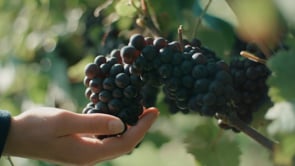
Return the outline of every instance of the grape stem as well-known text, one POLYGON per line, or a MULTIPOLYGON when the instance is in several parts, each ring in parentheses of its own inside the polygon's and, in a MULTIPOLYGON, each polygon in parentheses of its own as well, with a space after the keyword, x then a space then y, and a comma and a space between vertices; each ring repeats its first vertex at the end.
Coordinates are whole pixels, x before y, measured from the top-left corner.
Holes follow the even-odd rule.
POLYGON ((146 28, 155 36, 161 36, 160 31, 155 24, 149 11, 148 6, 145 0, 141 0, 141 8, 137 7, 133 1, 134 0, 129 0, 129 3, 136 9, 138 13, 144 20, 146 28))
POLYGON ((181 49, 180 47, 182 53, 184 49, 183 38, 183 27, 181 24, 178 29, 178 38, 180 45, 181 49))
POLYGON ((195 24, 194 30, 192 36, 195 37, 200 26, 201 25, 202 19, 206 13, 212 1, 213 0, 209 0, 204 9, 198 18, 198 19, 195 24))
POLYGON ((161 36, 160 33, 160 31, 156 26, 151 16, 150 12, 148 8, 148 6, 145 0, 141 0, 141 5, 144 15, 143 14, 147 28, 149 29, 154 36, 161 36))
POLYGON ((245 123, 237 117, 233 115, 231 116, 221 115, 219 114, 215 116, 223 122, 221 123, 224 123, 241 131, 259 143, 271 151, 275 151, 274 150, 275 147, 278 143, 271 140, 260 133, 256 130, 252 128, 245 123))
POLYGON ((250 60, 255 61, 253 62, 258 62, 262 64, 266 64, 266 60, 258 57, 258 56, 255 55, 249 52, 245 51, 241 51, 240 54, 240 55, 245 57, 249 59, 250 60))

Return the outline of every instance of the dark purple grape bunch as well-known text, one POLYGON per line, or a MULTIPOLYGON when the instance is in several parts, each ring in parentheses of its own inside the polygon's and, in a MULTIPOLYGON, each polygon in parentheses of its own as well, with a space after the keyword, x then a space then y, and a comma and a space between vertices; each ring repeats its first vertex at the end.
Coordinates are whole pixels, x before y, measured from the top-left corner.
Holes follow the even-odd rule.
MULTIPOLYGON (((186 41, 182 43, 175 41, 170 42, 161 37, 154 38, 145 38, 138 34, 131 36, 129 44, 121 49, 131 49, 136 50, 141 53, 134 59, 134 54, 131 59, 126 55, 128 61, 124 61, 131 65, 131 72, 139 75, 145 84, 145 86, 156 87, 162 86, 169 109, 171 113, 181 112, 183 113, 196 112, 206 116, 214 116, 217 112, 222 113, 226 113, 230 110, 229 107, 233 97, 234 91, 228 65, 217 57, 214 52, 202 46, 200 41, 196 39, 190 42, 186 41)), ((150 87, 147 91, 143 87, 143 96, 147 96, 148 92, 153 92, 150 87)), ((158 92, 154 89, 154 97, 155 99, 158 92)), ((151 94, 149 98, 150 100, 152 95, 151 94)))
MULTIPOLYGON (((85 91, 85 95, 91 102, 84 108, 83 113, 87 114, 96 113, 101 113, 113 115, 120 118, 126 125, 135 125, 138 121, 139 117, 142 113, 143 109, 141 101, 142 99, 140 91, 143 85, 142 81, 138 75, 132 74, 130 72, 130 66, 123 63, 121 56, 122 51, 116 50, 111 52, 110 57, 107 57, 100 55, 96 57, 93 63, 90 63, 85 66, 85 72, 84 85, 87 87, 85 91)), ((100 138, 104 138, 107 136, 102 136, 100 138)))
MULTIPOLYGON (((236 114, 237 110, 236 103, 239 97, 236 92, 233 79, 228 65, 217 57, 213 51, 203 46, 199 40, 195 39, 191 41, 183 40, 182 42, 174 41, 170 42, 161 37, 154 38, 148 37, 144 37, 139 34, 135 34, 130 37, 129 44, 122 47, 123 48, 113 50, 107 58, 101 55, 96 57, 93 63, 88 64, 85 68, 85 76, 84 83, 86 87, 85 95, 91 101, 84 109, 83 113, 105 113, 119 117, 122 121, 128 125, 135 125, 143 111, 143 107, 151 107, 156 105, 157 97, 161 87, 165 96, 165 100, 171 113, 175 113, 179 112, 186 113, 193 112, 205 116, 216 117, 215 114, 229 115, 236 114)), ((104 138, 108 136, 103 136, 99 138, 104 138)))
MULTIPOLYGON (((237 96, 235 101, 237 113, 238 117, 242 120, 247 123, 251 123, 253 117, 253 113, 259 110, 259 108, 262 104, 270 102, 268 95, 268 87, 266 81, 271 72, 265 64, 258 63, 245 58, 240 56, 235 56, 232 60, 230 64, 230 72, 233 79, 234 86, 237 96)), ((260 49, 254 44, 250 44, 252 43, 246 45, 244 49, 239 51, 247 51, 253 54, 262 59, 266 59, 266 57, 260 49)))
POLYGON ((172 113, 180 112, 184 113, 195 112, 201 115, 211 117, 218 113, 226 114, 230 111, 231 103, 234 92, 232 84, 232 80, 228 69, 228 65, 217 57, 214 52, 202 46, 201 41, 195 39, 190 42, 183 40, 183 46, 178 42, 171 42, 166 45, 169 45, 159 52, 160 53, 162 64, 159 70, 159 72, 164 82, 163 90, 166 96, 166 101, 172 113))

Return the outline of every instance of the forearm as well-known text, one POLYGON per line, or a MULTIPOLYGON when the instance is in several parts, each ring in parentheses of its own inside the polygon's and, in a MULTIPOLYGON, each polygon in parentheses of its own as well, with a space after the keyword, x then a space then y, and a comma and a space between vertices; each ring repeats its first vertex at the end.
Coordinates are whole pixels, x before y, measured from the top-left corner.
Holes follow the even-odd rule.
POLYGON ((0 110, 0 133, 1 131, 0 138, 0 156, 2 156, 2 154, 6 141, 9 131, 11 123, 11 117, 9 112, 0 110))

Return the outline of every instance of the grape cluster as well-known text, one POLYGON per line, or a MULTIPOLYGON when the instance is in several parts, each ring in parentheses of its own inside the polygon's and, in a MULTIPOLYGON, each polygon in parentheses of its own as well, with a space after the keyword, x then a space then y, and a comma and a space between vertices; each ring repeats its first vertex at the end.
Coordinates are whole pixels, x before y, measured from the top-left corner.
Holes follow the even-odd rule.
MULTIPOLYGON (((83 113, 87 114, 96 113, 103 113, 113 115, 118 117, 127 125, 134 125, 138 122, 138 117, 142 114, 143 110, 141 100, 142 99, 140 91, 142 87, 142 81, 139 76, 130 73, 130 65, 124 65, 120 56, 116 56, 121 53, 117 51, 112 51, 110 58, 100 55, 96 57, 93 63, 90 63, 85 66, 85 72, 84 85, 87 87, 85 91, 85 95, 91 102, 84 108, 83 113)), ((106 136, 102 136, 99 138, 103 138, 106 136)))
POLYGON ((142 93, 145 96, 143 102, 149 106, 154 105, 154 101, 148 102, 152 97, 155 99, 158 92, 158 88, 162 85, 165 96, 165 100, 169 107, 169 111, 173 113, 179 112, 186 113, 191 111, 200 113, 201 115, 210 116, 214 116, 216 112, 225 113, 230 110, 232 98, 234 93, 234 91, 228 65, 217 57, 214 52, 202 46, 200 41, 196 39, 190 42, 184 40, 182 44, 176 41, 170 42, 163 38, 159 37, 154 39, 150 38, 145 38, 142 36, 137 34, 130 37, 129 45, 122 48, 124 50, 126 49, 133 50, 133 55, 121 55, 124 62, 131 65, 131 72, 134 74, 138 74, 145 84, 142 93), (139 51, 139 55, 135 53, 139 51))
MULTIPOLYGON (((230 64, 230 71, 233 79, 235 91, 236 91, 237 95, 235 102, 237 109, 237 114, 240 119, 247 123, 251 122, 253 118, 252 117, 253 113, 258 110, 259 106, 269 100, 267 93, 268 91, 268 87, 266 83, 266 79, 267 79, 271 72, 266 65, 249 60, 245 58, 239 57, 234 57, 230 64)), ((265 55, 262 52, 255 44, 247 44, 244 50, 254 54, 260 58, 266 59, 265 55)))
MULTIPOLYGON (((265 81, 270 72, 265 66, 248 60, 233 60, 230 66, 216 56, 214 52, 203 46, 199 40, 195 39, 191 41, 184 40, 180 42, 176 41, 170 42, 161 37, 154 38, 148 37, 144 37, 139 34, 135 34, 130 37, 128 45, 123 46, 119 49, 115 49, 106 57, 101 55, 96 57, 93 63, 88 64, 85 68, 85 76, 84 83, 87 87, 85 93, 87 98, 91 101, 84 109, 83 113, 104 113, 113 115, 122 119, 122 121, 128 125, 135 125, 144 108, 155 106, 158 94, 161 89, 165 95, 165 100, 171 113, 175 113, 179 112, 186 113, 193 112, 204 116, 215 117, 218 119, 217 114, 228 116, 236 115, 242 120, 248 123, 251 121, 253 106, 260 99, 266 96, 267 87, 265 81)), ((220 124, 225 128, 234 128, 220 124)))
POLYGON ((163 65, 159 68, 159 72, 164 83, 163 90, 166 95, 166 100, 172 113, 179 112, 185 113, 196 112, 205 116, 214 116, 217 112, 225 114, 230 110, 230 104, 234 91, 231 77, 228 71, 228 65, 217 57, 214 52, 202 46, 200 41, 194 40, 195 41, 185 43, 183 51, 181 52, 179 43, 169 43, 167 47, 160 53, 160 57, 170 56, 172 58, 168 62, 166 58, 160 58, 163 65), (171 71, 170 73, 166 71, 171 71))

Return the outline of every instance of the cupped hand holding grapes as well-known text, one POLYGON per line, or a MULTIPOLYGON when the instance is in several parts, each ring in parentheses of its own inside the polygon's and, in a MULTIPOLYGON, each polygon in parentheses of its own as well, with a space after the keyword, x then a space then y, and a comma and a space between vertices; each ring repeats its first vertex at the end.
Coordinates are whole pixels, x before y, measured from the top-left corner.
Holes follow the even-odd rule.
POLYGON ((90 135, 107 134, 116 134, 121 133, 124 129, 124 125, 119 118, 105 114, 79 114, 64 110, 55 108, 42 107, 30 110, 12 118, 10 130, 3 153, 7 155, 24 157, 47 161, 55 163, 71 165, 89 165, 118 157, 131 151, 142 139, 147 131, 155 120, 158 115, 158 110, 155 108, 149 108, 144 110, 137 125, 129 128, 125 133, 118 137, 113 137, 101 140, 94 137, 90 137, 90 135))

